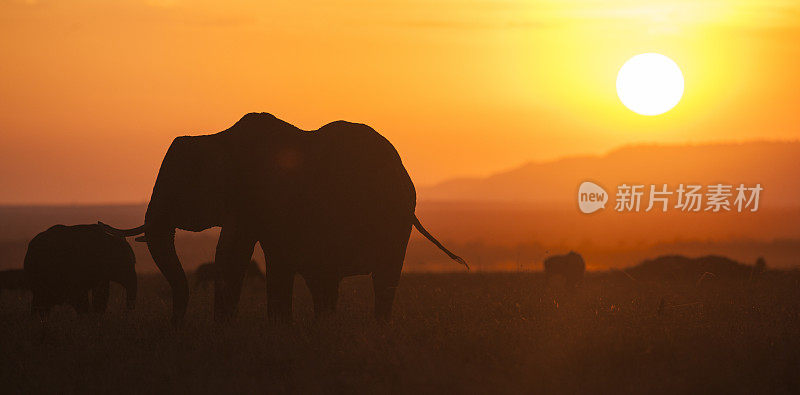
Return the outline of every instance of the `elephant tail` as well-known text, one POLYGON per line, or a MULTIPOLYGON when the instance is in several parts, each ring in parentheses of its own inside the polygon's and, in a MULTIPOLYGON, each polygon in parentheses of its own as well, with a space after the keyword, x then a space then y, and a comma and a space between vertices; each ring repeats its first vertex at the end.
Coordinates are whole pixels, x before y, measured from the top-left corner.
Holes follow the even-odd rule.
POLYGON ((466 261, 462 258, 456 255, 449 250, 443 245, 432 235, 424 228, 419 220, 415 214, 413 224, 419 232, 445 253, 452 259, 465 266, 469 270, 469 266, 466 261))

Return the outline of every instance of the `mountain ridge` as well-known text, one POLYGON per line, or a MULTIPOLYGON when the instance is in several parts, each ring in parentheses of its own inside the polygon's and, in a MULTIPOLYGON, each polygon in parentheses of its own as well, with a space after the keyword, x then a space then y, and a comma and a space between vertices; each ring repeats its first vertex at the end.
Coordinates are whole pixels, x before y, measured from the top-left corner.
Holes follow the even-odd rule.
POLYGON ((420 200, 458 201, 469 200, 475 201, 562 202, 573 201, 578 184, 583 181, 595 181, 606 187, 607 191, 618 183, 638 182, 645 185, 665 183, 669 184, 686 183, 760 183, 771 188, 773 194, 770 204, 796 206, 794 197, 800 190, 800 183, 792 177, 797 168, 797 160, 800 156, 800 140, 773 141, 761 140, 757 141, 694 144, 642 144, 621 146, 601 155, 578 155, 547 161, 533 161, 483 177, 461 177, 420 188, 420 200))

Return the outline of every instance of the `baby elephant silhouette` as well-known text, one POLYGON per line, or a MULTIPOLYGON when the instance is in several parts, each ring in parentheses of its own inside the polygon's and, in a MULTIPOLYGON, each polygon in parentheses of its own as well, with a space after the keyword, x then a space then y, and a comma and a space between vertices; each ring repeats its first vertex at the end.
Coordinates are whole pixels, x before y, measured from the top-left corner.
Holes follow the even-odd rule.
MULTIPOLYGON (((194 274, 194 288, 203 287, 210 283, 212 283, 222 275, 221 268, 213 262, 207 262, 198 266, 194 274)), ((245 278, 255 278, 266 282, 266 277, 259 267, 256 261, 252 260, 248 264, 248 266, 245 272, 245 278)))
POLYGON ((106 311, 110 281, 114 281, 125 287, 128 309, 134 308, 137 291, 137 278, 134 265, 135 257, 129 243, 123 238, 106 233, 100 225, 77 225, 73 226, 55 225, 35 237, 30 241, 24 263, 25 277, 33 295, 31 308, 33 313, 37 313, 43 321, 52 307, 59 304, 69 304, 80 314, 88 313, 89 309, 89 292, 91 292, 93 310, 98 313, 106 311))

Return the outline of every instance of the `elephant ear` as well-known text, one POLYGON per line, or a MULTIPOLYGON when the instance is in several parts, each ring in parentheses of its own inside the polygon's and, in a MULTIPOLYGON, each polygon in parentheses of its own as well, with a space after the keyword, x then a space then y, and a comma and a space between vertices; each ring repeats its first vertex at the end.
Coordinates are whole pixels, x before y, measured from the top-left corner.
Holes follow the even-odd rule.
POLYGON ((230 163, 224 150, 224 145, 219 142, 216 135, 206 136, 184 136, 176 138, 171 145, 162 163, 148 210, 148 216, 170 218, 171 225, 181 229, 197 231, 220 225, 226 206, 228 193, 230 189, 228 184, 230 163))

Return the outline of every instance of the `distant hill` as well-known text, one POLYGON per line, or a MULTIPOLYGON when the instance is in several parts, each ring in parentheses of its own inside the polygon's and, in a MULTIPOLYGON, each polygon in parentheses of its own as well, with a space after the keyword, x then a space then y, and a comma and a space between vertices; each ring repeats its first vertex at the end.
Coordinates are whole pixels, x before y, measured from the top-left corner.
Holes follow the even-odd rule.
POLYGON ((623 183, 650 184, 668 183, 671 187, 681 183, 761 184, 765 189, 762 195, 762 202, 765 206, 782 207, 797 207, 800 194, 800 179, 797 175, 800 161, 800 142, 758 142, 696 145, 650 145, 628 146, 614 150, 605 155, 573 157, 547 162, 533 162, 483 178, 466 178, 450 180, 433 186, 419 188, 420 200, 552 203, 574 203, 578 185, 585 180, 593 181, 601 185, 613 196, 615 187, 623 183))
POLYGON ((709 275, 713 278, 744 279, 755 277, 762 273, 766 266, 747 265, 726 257, 713 255, 691 258, 680 255, 665 255, 656 258, 644 261, 638 265, 625 270, 625 272, 637 279, 660 280, 685 280, 696 281, 705 275, 709 275))

